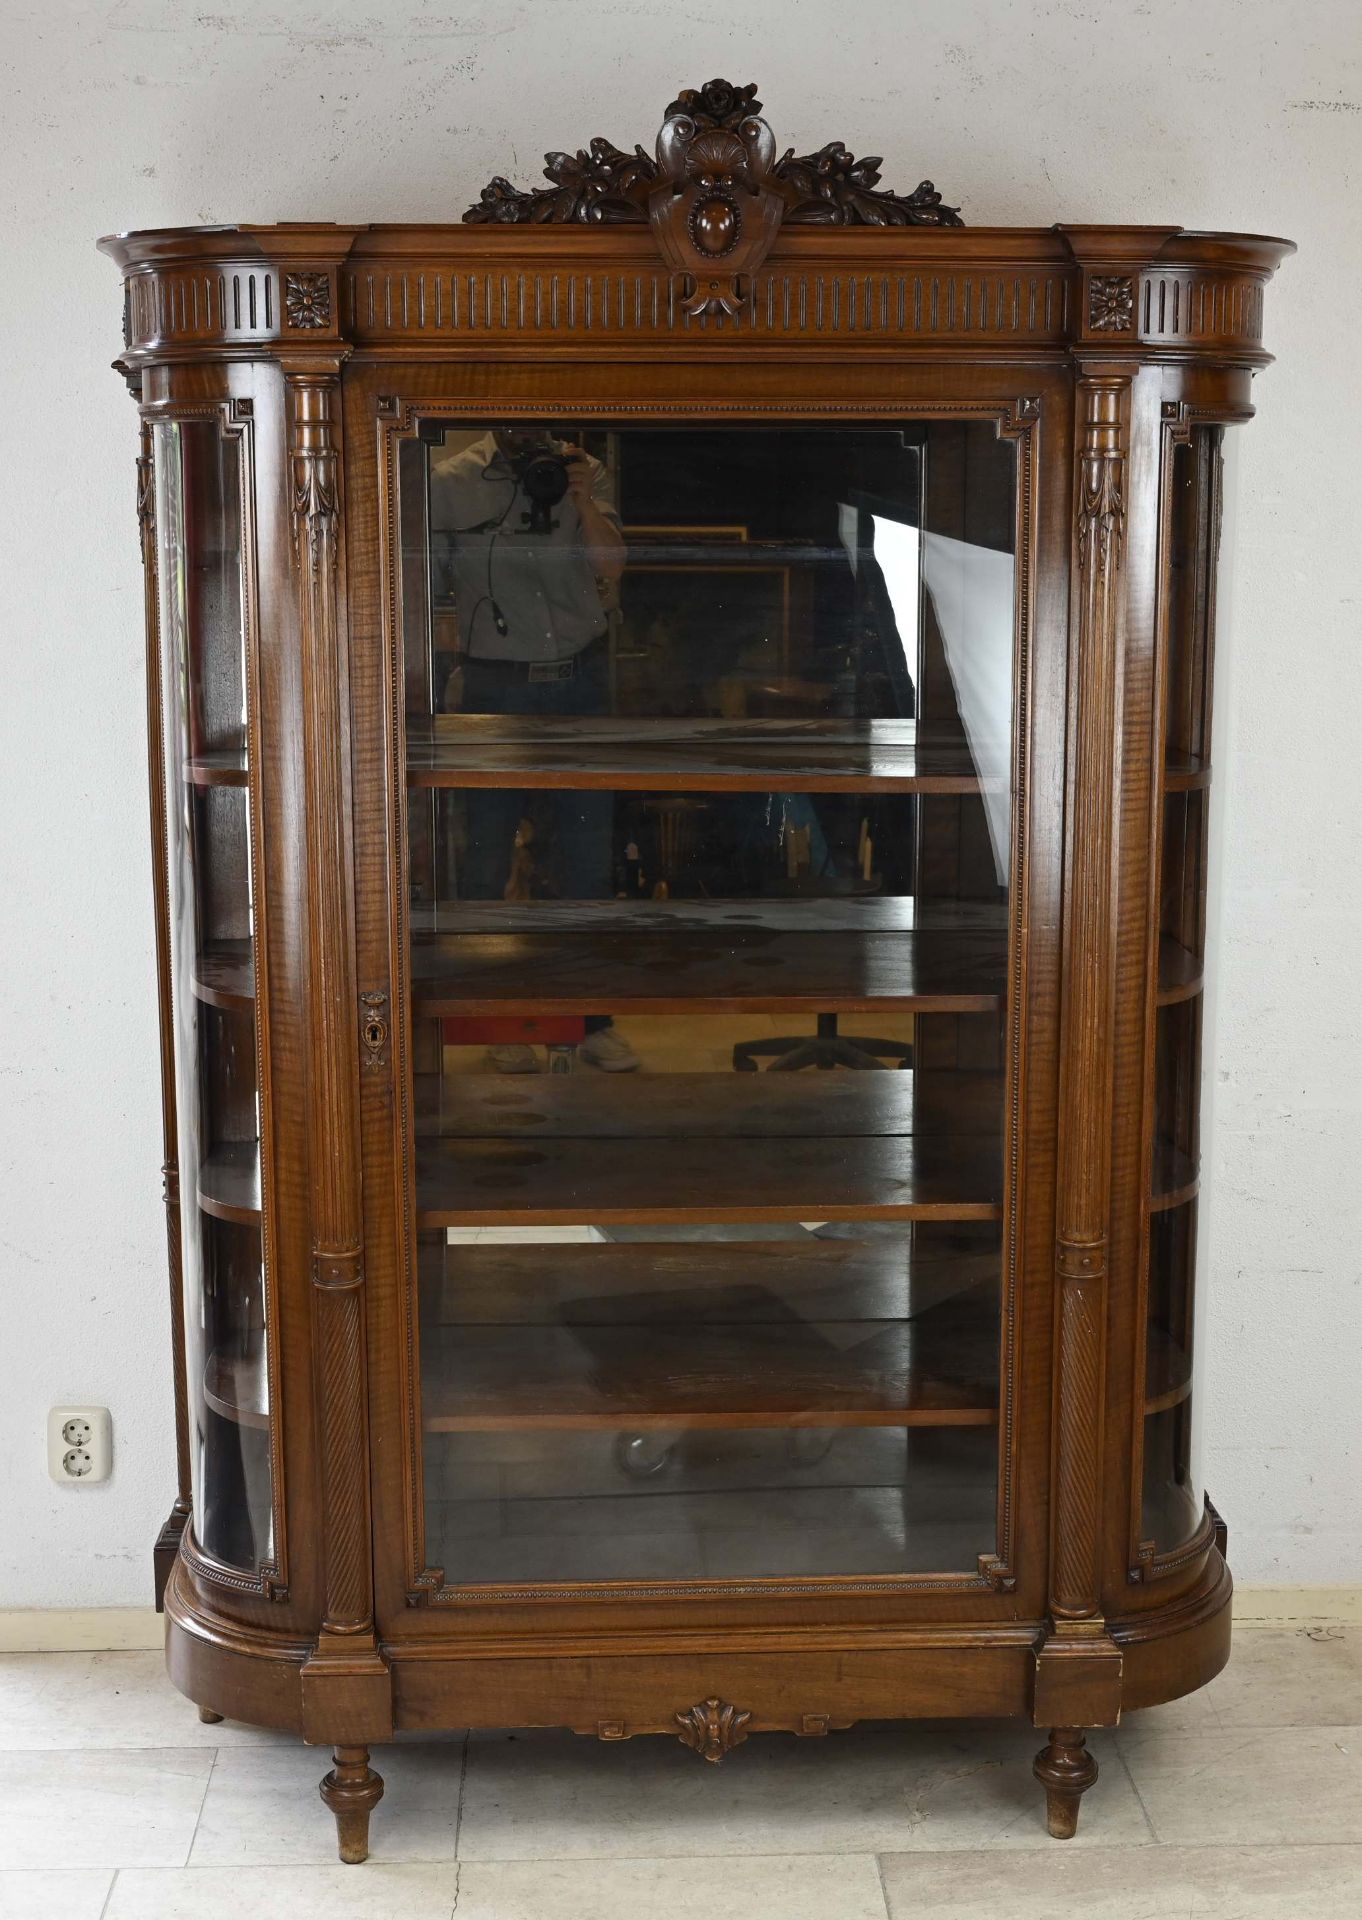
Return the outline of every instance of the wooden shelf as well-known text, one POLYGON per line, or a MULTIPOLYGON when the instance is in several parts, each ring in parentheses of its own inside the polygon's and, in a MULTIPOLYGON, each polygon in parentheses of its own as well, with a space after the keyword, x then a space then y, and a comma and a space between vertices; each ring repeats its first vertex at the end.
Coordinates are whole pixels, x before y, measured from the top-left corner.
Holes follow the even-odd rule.
POLYGON ((269 1429, 268 1386, 264 1349, 262 1341, 255 1343, 245 1355, 212 1352, 208 1357, 204 1374, 203 1389, 205 1401, 216 1414, 237 1424, 255 1429, 269 1429))
POLYGON ((751 932, 813 934, 932 933, 1006 936, 1009 915, 1005 901, 917 901, 912 895, 858 894, 809 894, 756 899, 540 901, 455 901, 411 908, 408 927, 415 937, 479 934, 595 933, 616 930, 674 934, 726 931, 738 936, 751 932))
POLYGON ((1186 948, 1167 935, 1161 935, 1159 943, 1157 1001, 1159 1006, 1176 1004, 1195 997, 1204 988, 1204 963, 1186 948))
POLYGON ((216 1147, 200 1166, 197 1201, 204 1212, 226 1221, 258 1225, 261 1219, 261 1193, 258 1142, 228 1144, 216 1147))
POLYGON ((250 1010, 254 1007, 255 993, 253 953, 251 940, 217 941, 203 949, 196 958, 192 978, 193 992, 203 1002, 228 1010, 250 1010))
POLYGON ((407 779, 415 787, 490 787, 710 792, 734 791, 978 793, 985 787, 964 748, 918 745, 913 720, 765 720, 601 718, 509 718, 505 716, 445 715, 408 725, 407 779))
POLYGON ((442 1112, 426 1116, 417 1145, 417 1220, 419 1226, 727 1222, 775 1220, 893 1219, 992 1220, 1001 1217, 1001 1159, 996 1134, 911 1136, 911 1076, 888 1072, 864 1075, 670 1074, 537 1076, 527 1084, 497 1076, 457 1076, 445 1081, 442 1112))
POLYGON ((683 1326, 461 1327, 422 1332, 423 1426, 435 1432, 608 1428, 637 1430, 770 1426, 992 1426, 998 1423, 998 1323, 996 1298, 974 1301, 975 1325, 958 1310, 951 1328, 931 1326, 932 1314, 912 1322, 808 1322, 791 1315, 785 1324, 692 1324, 683 1326))
POLYGON ((1146 1377, 1144 1410, 1146 1417, 1180 1404, 1190 1396, 1192 1389, 1191 1357, 1181 1345, 1155 1327, 1149 1327, 1146 1341, 1146 1377))
MULTIPOLYGON (((422 1015, 553 1015, 616 1012, 663 1014, 692 1011, 845 1012, 893 1008, 923 1012, 998 1013, 1004 1001, 1006 931, 880 928, 873 912, 820 913, 821 901, 714 906, 710 903, 639 910, 630 903, 590 903, 558 913, 533 907, 504 916, 501 930, 430 933, 414 942, 411 963, 413 1004, 422 1015)), ((473 903, 465 918, 473 927, 496 928, 498 915, 473 903)))
POLYGON ((1204 756, 1174 753, 1169 753, 1165 760, 1163 786, 1166 793, 1208 789, 1211 783, 1211 765, 1204 756))
POLYGON ((940 1228, 913 1243, 908 1226, 862 1238, 823 1238, 807 1232, 797 1238, 714 1240, 625 1239, 600 1242, 486 1241, 447 1243, 442 1235, 427 1236, 420 1245, 421 1326, 622 1324, 765 1323, 795 1314, 809 1321, 907 1319, 982 1284, 997 1288, 1001 1257, 995 1235, 981 1241, 977 1227, 952 1234, 940 1228))
POLYGON ((1155 1143, 1151 1189, 1150 1210, 1154 1212, 1170 1210, 1185 1204, 1197 1194, 1199 1183, 1199 1166, 1188 1155, 1167 1141, 1160 1140, 1155 1143))
POLYGON ((184 763, 183 774, 187 783, 201 787, 247 787, 249 779, 246 752, 244 748, 216 750, 200 754, 184 763))

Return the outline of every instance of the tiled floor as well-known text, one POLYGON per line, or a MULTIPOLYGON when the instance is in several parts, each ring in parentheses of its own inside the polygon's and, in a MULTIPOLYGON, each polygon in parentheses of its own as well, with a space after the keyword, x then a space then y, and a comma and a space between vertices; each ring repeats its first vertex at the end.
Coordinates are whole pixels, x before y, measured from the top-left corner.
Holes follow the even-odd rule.
POLYGON ((864 1727, 820 1742, 758 1736, 715 1771, 673 1741, 602 1745, 561 1732, 399 1741, 375 1757, 389 1789, 373 1820, 371 1862, 358 1869, 335 1864, 333 1823, 316 1796, 325 1757, 290 1738, 201 1723, 166 1681, 155 1653, 0 1656, 0 1920, 202 1920, 208 1913, 251 1920, 452 1920, 577 1920, 999 1920, 1049 1920, 1073 1912, 1089 1920, 1357 1920, 1362 1913, 1362 1627, 1240 1625, 1232 1667, 1203 1694, 1140 1715, 1093 1741, 1103 1776, 1086 1798, 1076 1842, 1049 1842, 1029 1764, 1038 1739, 1026 1726, 969 1724, 864 1727))

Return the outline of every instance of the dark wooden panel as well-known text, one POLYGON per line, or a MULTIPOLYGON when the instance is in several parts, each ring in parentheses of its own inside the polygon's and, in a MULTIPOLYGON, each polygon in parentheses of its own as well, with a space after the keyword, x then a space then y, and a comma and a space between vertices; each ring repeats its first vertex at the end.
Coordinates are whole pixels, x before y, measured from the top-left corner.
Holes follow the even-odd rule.
POLYGON ((193 988, 197 997, 209 1004, 230 1010, 243 1010, 253 1006, 255 995, 254 965, 252 944, 248 939, 211 942, 196 957, 193 973, 193 988))
POLYGON ((996 1013, 1002 1005, 1006 938, 942 933, 778 932, 759 926, 719 930, 563 932, 432 936, 412 946, 412 995, 418 1012, 429 1015, 522 1014, 539 1016, 600 1012, 674 1013, 698 1010, 808 1012, 854 1011, 889 1006, 928 1012, 996 1013))
POLYGON ((972 1317, 956 1311, 944 1327, 932 1328, 930 1313, 921 1322, 815 1323, 792 1319, 785 1325, 696 1324, 686 1327, 619 1326, 450 1328, 423 1340, 423 1425, 430 1431, 492 1431, 528 1428, 725 1428, 747 1426, 996 1425, 998 1417, 998 1325, 996 1300, 973 1303, 972 1317))
POLYGON ((1162 935, 1159 943, 1157 1005, 1170 1005, 1192 997, 1202 990, 1204 983, 1204 965, 1197 956, 1169 935, 1162 935))
POLYGON ((918 1231, 867 1228, 867 1237, 713 1241, 653 1239, 589 1243, 445 1242, 443 1234, 423 1240, 420 1258, 422 1327, 505 1324, 569 1326, 579 1322, 660 1325, 706 1318, 756 1324, 796 1313, 809 1320, 885 1320, 904 1317, 987 1280, 996 1284, 1001 1258, 995 1235, 981 1243, 978 1229, 918 1231))
POLYGON ((184 777, 192 785, 206 787, 218 786, 245 787, 249 784, 245 748, 225 748, 200 753, 184 763, 184 777))
MULTIPOLYGON (((912 1073, 889 1070, 854 1074, 638 1073, 608 1076, 586 1071, 562 1075, 457 1074, 421 1086, 430 1102, 421 1115, 422 1132, 453 1138, 642 1140, 800 1138, 835 1146, 852 1139, 901 1136, 913 1131, 912 1073)), ((950 1129, 976 1142, 996 1136, 1000 1110, 980 1098, 973 1103, 983 1122, 950 1129)), ((1000 1084, 993 1077, 960 1075, 961 1081, 985 1080, 985 1094, 1000 1084)))
POLYGON ((656 720, 631 718, 534 719, 448 714, 408 728, 408 783, 417 786, 695 791, 873 792, 979 793, 983 787, 965 748, 918 743, 912 720, 656 720))
POLYGON ((199 1167, 198 1200, 204 1211, 224 1220, 258 1225, 261 1217, 261 1192, 258 1142, 225 1144, 215 1148, 199 1167))
POLYGON ((417 1222, 422 1226, 651 1222, 664 1223, 871 1218, 986 1220, 1001 1218, 1002 1155, 976 1142, 891 1136, 833 1143, 814 1137, 638 1137, 589 1137, 423 1139, 417 1147, 417 1222))

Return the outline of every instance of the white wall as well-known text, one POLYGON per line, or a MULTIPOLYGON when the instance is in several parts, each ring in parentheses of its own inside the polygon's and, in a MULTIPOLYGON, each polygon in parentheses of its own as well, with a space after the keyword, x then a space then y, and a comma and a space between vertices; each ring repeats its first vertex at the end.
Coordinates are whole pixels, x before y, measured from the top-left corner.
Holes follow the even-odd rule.
POLYGON ((0 1281, 11 1344, 0 1365, 0 1606, 143 1602, 149 1595, 149 1548, 173 1490, 143 752, 141 582, 133 519, 134 408, 107 365, 119 346, 119 281, 92 242, 117 227, 242 220, 457 218, 492 171, 528 181, 546 146, 575 146, 596 132, 648 142, 673 91, 713 75, 758 81, 779 141, 884 152, 886 181, 905 190, 929 173, 972 222, 1161 221, 1288 234, 1302 247, 1268 295, 1268 340, 1281 362, 1258 381, 1260 415, 1240 447, 1240 506, 1217 743, 1223 834, 1210 1299, 1215 1345, 1206 1400, 1207 1481, 1227 1517, 1240 1579, 1299 1583, 1362 1581, 1362 1485, 1356 1364, 1362 1349, 1362 1049, 1357 1008, 1362 965, 1362 648, 1359 644, 1359 379, 1344 371, 1362 311, 1362 32, 1353 0, 915 0, 862 0, 853 8, 779 0, 712 8, 504 0, 497 6, 334 0, 314 8, 240 0, 213 14, 158 0, 4 0, 1 474, 4 862, 0 884, 6 1010, 0 1052, 0 1281), (44 1409, 64 1399, 112 1406, 117 1466, 109 1486, 76 1492, 45 1478, 44 1409))

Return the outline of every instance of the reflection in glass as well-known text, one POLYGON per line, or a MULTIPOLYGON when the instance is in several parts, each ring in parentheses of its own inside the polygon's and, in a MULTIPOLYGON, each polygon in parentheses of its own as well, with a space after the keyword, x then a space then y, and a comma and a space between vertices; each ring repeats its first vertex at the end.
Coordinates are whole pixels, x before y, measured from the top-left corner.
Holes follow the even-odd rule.
POLYGON ((180 1198, 195 1540, 208 1556, 249 1574, 272 1559, 272 1499, 264 1338, 265 1298, 261 1216, 252 854, 247 761, 247 694, 243 620, 240 445, 210 421, 158 423, 155 430, 158 548, 180 1198))
POLYGON ((969 1571, 995 1546, 1012 789, 1015 458, 989 424, 941 422, 885 430, 493 429, 427 423, 399 448, 400 592, 408 760, 407 877, 427 1556, 451 1584, 969 1571))

